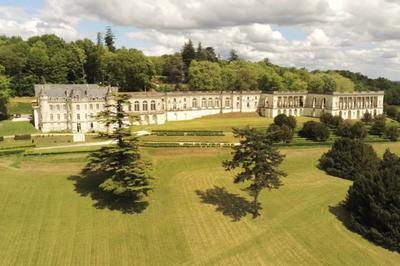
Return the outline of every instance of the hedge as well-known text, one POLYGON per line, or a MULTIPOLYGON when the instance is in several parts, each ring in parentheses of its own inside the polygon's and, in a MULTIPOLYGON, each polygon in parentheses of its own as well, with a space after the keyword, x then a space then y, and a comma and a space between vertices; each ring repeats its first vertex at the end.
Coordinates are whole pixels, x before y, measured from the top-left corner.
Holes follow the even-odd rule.
POLYGON ((1 150, 0 152, 0 156, 4 156, 16 154, 20 154, 25 152, 25 149, 8 149, 6 150, 1 150))
POLYGON ((14 136, 14 140, 31 140, 31 135, 29 134, 19 134, 21 135, 16 135, 14 136))
POLYGON ((42 151, 26 151, 24 154, 24 156, 38 156, 55 155, 70 154, 85 153, 89 153, 94 151, 92 150, 79 150, 75 151, 55 151, 57 152, 46 151, 40 152, 42 151))
POLYGON ((10 146, 0 147, 0 151, 4 150, 15 149, 22 149, 33 148, 37 146, 34 144, 28 144, 26 145, 14 146, 10 146))
POLYGON ((0 141, 4 141, 4 136, 0 136, 0 141))
POLYGON ((195 142, 185 142, 181 143, 177 142, 144 142, 140 143, 140 146, 145 147, 180 147, 184 148, 188 147, 211 148, 220 147, 218 148, 232 147, 236 145, 235 143, 215 143, 195 142))
POLYGON ((153 130, 152 133, 152 135, 161 136, 224 136, 224 132, 222 131, 208 131, 204 130, 200 131, 195 131, 175 130, 153 130))

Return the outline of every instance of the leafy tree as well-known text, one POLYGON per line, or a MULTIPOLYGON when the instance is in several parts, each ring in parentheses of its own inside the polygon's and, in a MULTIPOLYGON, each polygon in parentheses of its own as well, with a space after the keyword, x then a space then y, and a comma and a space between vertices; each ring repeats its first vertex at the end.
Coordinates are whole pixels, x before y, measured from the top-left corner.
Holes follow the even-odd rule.
POLYGON ((0 66, 0 120, 3 120, 7 118, 8 117, 7 108, 7 104, 10 96, 9 83, 9 79, 4 75, 5 71, 5 69, 1 64, 0 66))
POLYGON ((276 124, 272 124, 268 127, 267 132, 267 138, 268 138, 273 142, 280 143, 278 142, 289 143, 293 138, 294 134, 294 130, 288 126, 284 124, 280 126, 276 124))
POLYGON ((392 141, 397 141, 400 136, 400 134, 398 126, 394 125, 390 125, 386 127, 384 132, 384 136, 388 139, 392 141))
POLYGON ((189 71, 189 79, 188 83, 190 88, 194 90, 207 90, 205 91, 220 90, 222 81, 221 78, 221 70, 218 64, 207 61, 199 61, 193 60, 190 66, 189 71))
POLYGON ((370 134, 375 135, 382 136, 384 133, 386 125, 386 117, 383 115, 379 115, 374 118, 373 123, 370 129, 370 134))
POLYGON ((106 109, 98 114, 97 118, 99 122, 105 125, 109 129, 103 135, 108 138, 116 141, 115 145, 104 146, 89 155, 89 160, 83 172, 86 178, 90 177, 95 174, 101 176, 104 180, 100 183, 99 188, 111 196, 114 201, 128 202, 134 205, 143 204, 143 199, 151 189, 150 182, 151 178, 148 173, 150 166, 148 162, 142 160, 139 149, 137 136, 133 135, 129 126, 130 116, 124 111, 124 107, 129 103, 129 95, 121 94, 114 94, 113 97, 106 106, 106 109))
POLYGON ((287 116, 286 114, 278 114, 274 119, 274 123, 279 126, 287 125, 290 129, 295 129, 296 127, 297 122, 295 117, 290 115, 291 116, 287 116))
POLYGON ((384 111, 388 117, 395 119, 397 118, 399 112, 398 111, 396 106, 389 105, 385 104, 384 107, 384 111))
POLYGON ((104 39, 105 44, 107 48, 108 48, 110 52, 114 52, 116 50, 115 43, 115 36, 112 31, 111 27, 107 26, 109 27, 106 27, 106 33, 104 39))
POLYGON ((338 136, 346 137, 354 139, 362 139, 366 137, 367 135, 367 131, 362 122, 359 121, 354 123, 350 120, 345 120, 344 122, 340 124, 336 132, 338 136))
POLYGON ((326 171, 328 174, 350 180, 355 180, 370 172, 376 171, 379 163, 379 159, 371 145, 365 144, 357 139, 342 138, 335 141, 332 147, 328 152, 323 154, 319 161, 319 168, 326 171))
POLYGON ((205 48, 206 60, 213 62, 217 62, 218 60, 218 58, 213 47, 207 47, 205 48))
POLYGON ((301 136, 315 141, 325 141, 329 138, 330 134, 330 132, 328 128, 324 123, 313 121, 308 121, 303 124, 303 128, 302 129, 299 133, 301 136))
POLYGON ((379 245, 394 251, 400 252, 400 233, 399 229, 400 219, 400 157, 386 149, 381 163, 380 163, 378 171, 365 172, 365 175, 355 181, 348 191, 344 206, 350 213, 350 227, 363 236, 379 245))
POLYGON ((166 62, 164 66, 163 73, 167 78, 168 82, 176 84, 177 88, 179 88, 181 83, 183 82, 184 74, 184 68, 182 60, 180 54, 174 54, 176 55, 169 56, 166 60, 166 62))
POLYGON ((361 119, 361 121, 367 124, 368 124, 373 121, 373 119, 372 114, 371 114, 368 112, 366 112, 361 119))
POLYGON ((277 168, 283 160, 284 156, 280 154, 278 150, 273 145, 271 141, 263 134, 252 128, 247 127, 247 128, 233 130, 234 135, 240 139, 240 145, 233 148, 233 157, 231 161, 224 161, 223 165, 226 170, 232 170, 239 167, 243 170, 237 174, 234 180, 234 183, 245 182, 250 182, 250 185, 246 189, 253 198, 253 219, 260 215, 259 210, 260 209, 258 199, 260 193, 262 189, 267 188, 271 189, 280 187, 281 185, 280 177, 287 175, 285 173, 277 168))
POLYGON ((320 122, 324 123, 326 125, 331 128, 337 128, 343 121, 343 119, 339 116, 334 116, 330 113, 324 112, 320 117, 320 122))
POLYGON ((334 79, 330 76, 328 75, 324 75, 323 74, 322 79, 324 83, 323 92, 328 93, 336 91, 336 83, 334 79))
POLYGON ((199 42, 198 45, 196 52, 196 58, 194 58, 198 61, 202 61, 207 60, 207 55, 206 51, 202 48, 201 42, 199 42))

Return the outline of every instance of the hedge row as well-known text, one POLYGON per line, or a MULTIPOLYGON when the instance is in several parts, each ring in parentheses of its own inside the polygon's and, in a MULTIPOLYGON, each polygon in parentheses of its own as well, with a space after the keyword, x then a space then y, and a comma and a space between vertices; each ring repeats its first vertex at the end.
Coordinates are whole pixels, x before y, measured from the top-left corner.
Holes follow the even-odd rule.
POLYGON ((50 151, 26 151, 24 154, 24 156, 39 156, 54 155, 71 154, 82 153, 86 153, 93 152, 93 150, 79 150, 75 151, 58 151, 54 152, 50 151))
POLYGON ((31 140, 31 135, 29 134, 19 134, 21 135, 16 135, 14 136, 14 140, 31 140))
POLYGON ((224 136, 224 132, 222 131, 204 131, 206 130, 199 131, 195 131, 175 130, 153 130, 152 133, 152 135, 161 136, 224 136))
POLYGON ((10 146, 0 147, 0 151, 3 150, 18 149, 22 149, 33 148, 37 146, 34 144, 28 144, 26 145, 14 146, 10 146))
POLYGON ((220 148, 231 147, 235 146, 235 143, 214 143, 194 142, 186 142, 182 143, 176 142, 144 142, 140 144, 140 146, 145 147, 184 147, 182 148, 189 147, 210 148, 218 147, 220 148))
POLYGON ((5 150, 1 150, 0 152, 0 156, 4 156, 16 154, 20 154, 25 152, 25 149, 7 149, 5 150))

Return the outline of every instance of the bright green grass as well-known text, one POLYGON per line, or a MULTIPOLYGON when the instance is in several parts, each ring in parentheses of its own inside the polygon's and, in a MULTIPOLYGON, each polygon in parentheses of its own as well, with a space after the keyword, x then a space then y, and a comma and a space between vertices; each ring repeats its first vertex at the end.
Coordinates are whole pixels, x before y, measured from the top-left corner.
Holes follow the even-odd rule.
POLYGON ((9 115, 10 114, 31 114, 32 112, 32 100, 34 100, 34 98, 28 97, 18 97, 16 98, 11 98, 7 106, 9 115))
MULTIPOLYGON (((222 161, 229 158, 229 149, 143 149, 145 157, 150 158, 154 165, 155 189, 149 199, 150 205, 143 213, 131 215, 105 209, 95 209, 91 199, 80 195, 74 191, 74 183, 67 178, 78 173, 84 165, 85 154, 58 155, 39 157, 0 157, 0 265, 89 265, 93 264, 132 265, 202 265, 206 264, 231 265, 275 265, 279 264, 312 265, 399 265, 400 255, 376 246, 346 228, 329 209, 342 201, 351 182, 326 175, 315 167, 317 160, 327 148, 309 148, 304 149, 283 149, 286 157, 283 167, 288 174, 281 189, 262 193, 262 216, 254 220, 248 215, 236 222, 216 210, 216 206, 202 203, 195 191, 205 191, 215 186, 226 187, 227 191, 245 196, 238 185, 232 184, 233 173, 225 172, 220 165, 222 161)), ((400 143, 374 145, 381 152, 389 145, 393 151, 400 153, 400 143)))
POLYGON ((5 136, 19 134, 26 134, 37 133, 40 132, 36 129, 34 127, 31 123, 27 122, 14 122, 7 120, 5 121, 1 121, 0 124, 0 136, 5 136))
MULTIPOLYGON (((219 130, 227 132, 231 131, 233 127, 244 127, 248 125, 252 127, 261 128, 266 128, 273 122, 273 118, 268 118, 260 116, 255 113, 230 113, 228 114, 223 114, 207 116, 200 118, 187 121, 180 121, 168 122, 162 125, 157 125, 134 127, 134 130, 140 129, 153 130, 151 129, 166 130, 219 130)), ((304 117, 297 117, 298 127, 302 127, 302 124, 306 121, 312 120, 314 118, 304 117)))

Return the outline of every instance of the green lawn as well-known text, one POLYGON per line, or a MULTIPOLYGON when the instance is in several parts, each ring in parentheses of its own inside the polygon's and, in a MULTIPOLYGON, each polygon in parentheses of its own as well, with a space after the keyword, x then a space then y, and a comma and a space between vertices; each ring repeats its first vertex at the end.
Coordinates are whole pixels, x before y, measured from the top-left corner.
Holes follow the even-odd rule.
MULTIPOLYGON (((233 265, 287 264, 304 265, 399 265, 400 255, 378 247, 348 230, 336 216, 345 216, 343 210, 336 206, 343 199, 351 182, 326 175, 315 167, 318 159, 327 148, 283 149, 286 157, 283 167, 288 174, 281 189, 262 193, 262 216, 254 220, 239 206, 246 206, 246 201, 236 195, 246 196, 239 186, 232 184, 233 174, 223 170, 220 163, 229 157, 230 150, 226 149, 144 149, 142 153, 154 163, 155 189, 149 198, 150 206, 139 214, 124 214, 118 211, 93 207, 95 201, 76 192, 74 183, 69 177, 78 174, 85 162, 85 154, 56 155, 39 157, 0 157, 0 265, 78 265, 101 264, 124 265, 202 265, 206 264, 233 265), (233 221, 235 217, 240 221, 233 221)), ((380 153, 389 145, 394 152, 400 153, 400 143, 375 144, 380 153)))
MULTIPOLYGON (((187 121, 180 121, 168 122, 162 125, 138 126, 133 128, 135 130, 140 129, 153 130, 151 129, 158 130, 219 130, 227 132, 231 131, 233 127, 243 127, 248 125, 252 127, 261 128, 266 128, 273 122, 273 118, 268 118, 260 116, 255 113, 229 113, 227 114, 223 114, 207 116, 200 118, 187 121)), ((314 118, 304 117, 297 117, 298 126, 302 128, 302 124, 306 121, 312 120, 314 118)))
POLYGON ((33 125, 31 123, 27 122, 14 122, 7 120, 5 121, 1 121, 0 124, 0 136, 14 135, 17 134, 25 134, 38 133, 39 131, 35 129, 33 125))
POLYGON ((10 114, 31 114, 32 112, 32 100, 34 100, 34 98, 32 97, 17 97, 15 98, 11 98, 7 106, 9 115, 10 114))

